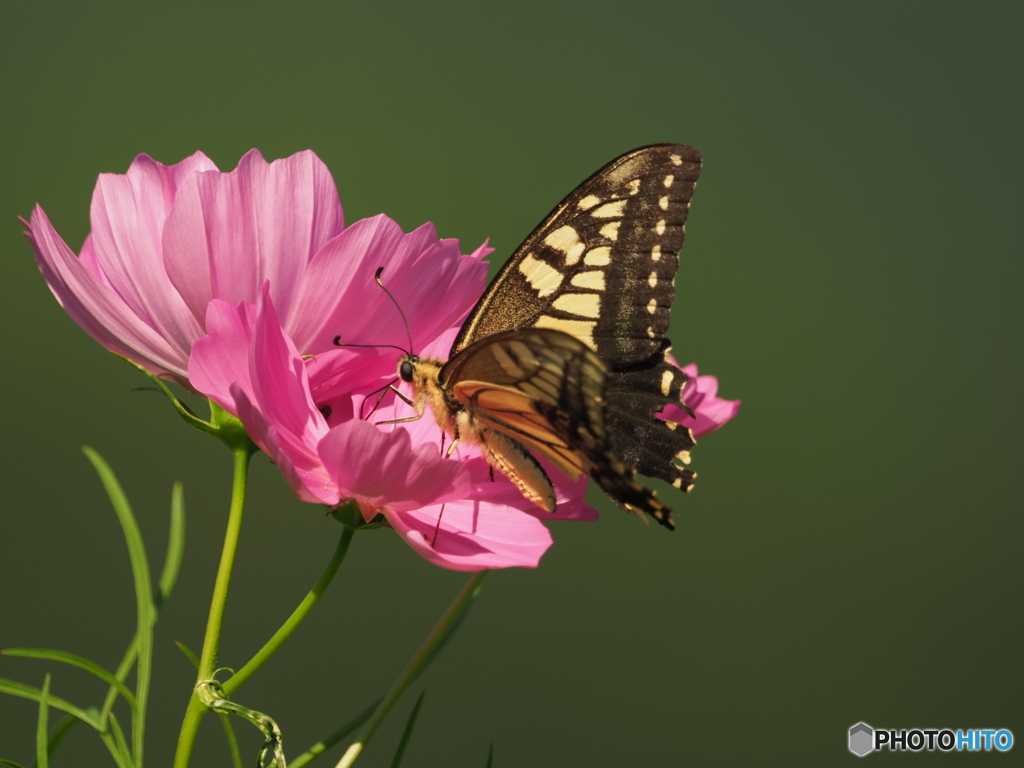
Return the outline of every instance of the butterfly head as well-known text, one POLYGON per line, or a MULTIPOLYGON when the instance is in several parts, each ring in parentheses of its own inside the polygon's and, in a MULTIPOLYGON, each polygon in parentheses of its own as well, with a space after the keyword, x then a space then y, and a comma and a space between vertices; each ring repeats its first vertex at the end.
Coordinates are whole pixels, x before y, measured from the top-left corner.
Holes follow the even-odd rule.
POLYGON ((413 389, 418 392, 433 387, 439 386, 439 378, 443 361, 438 359, 421 357, 411 354, 404 354, 399 359, 397 365, 397 372, 400 379, 404 382, 412 385, 413 389))
POLYGON ((415 364, 419 359, 411 355, 406 355, 399 361, 398 370, 399 377, 406 383, 412 383, 415 375, 415 364))

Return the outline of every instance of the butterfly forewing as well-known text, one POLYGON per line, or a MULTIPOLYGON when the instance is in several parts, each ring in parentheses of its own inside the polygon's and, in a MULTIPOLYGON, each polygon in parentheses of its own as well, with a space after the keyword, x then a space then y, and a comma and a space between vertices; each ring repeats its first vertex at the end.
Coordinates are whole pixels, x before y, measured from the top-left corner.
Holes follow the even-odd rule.
POLYGON ((505 330, 530 326, 555 328, 585 341, 613 369, 634 364, 660 352, 675 293, 675 279, 689 205, 700 168, 700 153, 685 145, 654 145, 629 152, 598 171, 569 195, 519 247, 472 312, 452 348, 453 356, 474 341, 505 330))
MULTIPOLYGON (((694 442, 690 430, 654 417, 669 403, 678 403, 687 377, 666 359, 670 344, 666 338, 687 214, 701 165, 700 152, 686 145, 666 144, 639 148, 616 159, 594 174, 562 201, 516 251, 470 314, 452 349, 453 364, 473 344, 511 329, 533 328, 563 331, 596 352, 606 368, 601 395, 601 432, 588 430, 589 448, 562 437, 569 447, 584 454, 590 475, 614 501, 630 509, 648 513, 671 528, 670 511, 632 479, 634 472, 660 478, 685 491, 692 488, 694 473, 684 466, 694 442)), ((553 434, 575 435, 579 411, 539 395, 535 401, 536 416, 551 423, 553 434)), ((535 443, 524 437, 523 442, 538 450, 535 443)))

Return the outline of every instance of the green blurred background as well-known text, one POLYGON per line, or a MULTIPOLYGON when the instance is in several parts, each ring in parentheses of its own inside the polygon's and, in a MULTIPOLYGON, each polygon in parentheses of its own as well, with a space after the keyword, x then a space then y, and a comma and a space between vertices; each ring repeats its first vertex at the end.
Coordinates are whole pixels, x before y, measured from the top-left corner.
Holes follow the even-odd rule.
MULTIPOLYGON (((113 512, 78 446, 91 444, 111 462, 131 495, 154 561, 164 549, 171 482, 185 482, 189 532, 183 575, 159 622, 147 765, 168 766, 194 673, 171 641, 199 647, 227 509, 231 459, 219 444, 187 428, 133 370, 109 356, 63 314, 43 283, 15 218, 40 203, 76 250, 87 233, 90 195, 98 172, 123 172, 140 151, 170 164, 201 148, 226 171, 252 146, 273 159, 312 147, 333 171, 349 221, 384 211, 410 229, 428 220, 469 248, 490 236, 499 264, 552 206, 592 171, 626 149, 660 140, 691 143, 706 160, 690 219, 672 333, 678 357, 720 377, 722 396, 745 401, 739 418, 698 446, 696 493, 677 502, 678 531, 647 528, 594 494, 600 523, 554 525, 556 542, 538 569, 493 573, 468 622, 375 740, 361 765, 387 766, 417 690, 429 690, 405 766, 483 766, 492 741, 496 766, 824 765, 850 763, 845 731, 860 719, 879 727, 1007 727, 1023 738, 1021 592, 1022 263, 1017 225, 1021 201, 1021 4, 929 2, 344 3, 52 2, 5 3, 1 27, 0 326, 3 366, 0 646, 58 646, 114 667, 134 628, 131 571, 113 512)), ((428 565, 386 530, 359 534, 338 578, 312 617, 237 699, 278 719, 294 756, 386 690, 466 577, 428 565)), ((315 581, 341 530, 319 507, 300 504, 262 455, 255 460, 253 491, 228 613, 221 663, 238 667, 261 645, 315 581)), ((2 658, 0 675, 36 685, 54 671, 54 692, 83 706, 98 703, 102 688, 83 673, 44 662, 2 658)), ((0 757, 30 763, 36 713, 31 701, 0 697, 0 757)), ((73 734, 55 765, 108 765, 98 740, 84 728, 73 734)), ((195 767, 229 765, 218 724, 205 722, 195 767)), ((248 765, 261 739, 242 722, 238 727, 248 765)), ((1010 755, 960 755, 959 763, 1013 761, 1010 755)))

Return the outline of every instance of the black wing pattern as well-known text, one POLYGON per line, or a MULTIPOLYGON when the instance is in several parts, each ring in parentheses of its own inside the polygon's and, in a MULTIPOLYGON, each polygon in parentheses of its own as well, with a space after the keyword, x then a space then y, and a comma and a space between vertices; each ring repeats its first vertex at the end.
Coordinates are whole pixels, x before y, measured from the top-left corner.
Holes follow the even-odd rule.
POLYGON ((687 463, 694 440, 689 430, 654 418, 668 403, 678 403, 686 376, 665 360, 671 345, 664 335, 668 328, 686 219, 701 165, 700 152, 686 145, 662 144, 636 149, 607 164, 565 198, 515 252, 471 313, 451 350, 452 362, 473 343, 502 332, 532 327, 553 329, 571 335, 596 352, 607 368, 603 397, 605 470, 591 469, 591 477, 621 506, 650 513, 665 526, 672 527, 670 512, 645 489, 643 499, 622 487, 635 471, 665 480, 683 491, 692 488, 694 474, 679 463, 687 463))
POLYGON ((525 495, 553 512, 555 495, 543 468, 528 459, 530 451, 543 456, 574 480, 583 472, 596 479, 617 500, 660 518, 666 510, 647 490, 633 479, 631 471, 608 450, 604 408, 604 394, 608 372, 604 361, 583 342, 561 331, 533 328, 490 335, 468 347, 445 365, 439 379, 467 414, 485 450, 502 454, 495 459, 525 495), (503 441, 495 441, 492 431, 504 436, 503 441))

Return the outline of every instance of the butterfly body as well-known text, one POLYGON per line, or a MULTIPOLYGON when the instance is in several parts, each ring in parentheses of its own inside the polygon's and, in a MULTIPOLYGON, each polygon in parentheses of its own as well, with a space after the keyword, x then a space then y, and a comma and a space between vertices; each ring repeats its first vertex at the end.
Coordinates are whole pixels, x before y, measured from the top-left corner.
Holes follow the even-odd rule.
POLYGON ((405 355, 399 360, 398 375, 411 386, 418 417, 429 406, 439 426, 453 438, 479 445, 490 464, 508 476, 526 497, 545 510, 555 511, 555 493, 536 453, 573 479, 588 474, 614 502, 632 512, 648 514, 672 529, 671 511, 633 477, 638 471, 689 492, 696 474, 685 467, 695 440, 687 428, 655 417, 667 404, 678 404, 686 376, 669 358, 670 342, 666 339, 686 218, 700 166, 700 152, 685 145, 664 144, 642 147, 617 158, 589 178, 560 203, 514 253, 472 311, 453 345, 449 361, 405 355))

